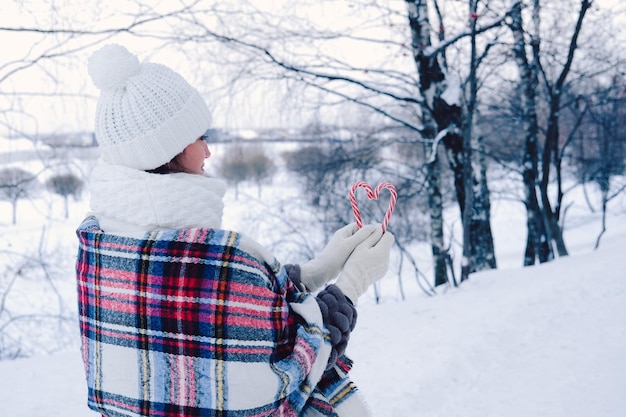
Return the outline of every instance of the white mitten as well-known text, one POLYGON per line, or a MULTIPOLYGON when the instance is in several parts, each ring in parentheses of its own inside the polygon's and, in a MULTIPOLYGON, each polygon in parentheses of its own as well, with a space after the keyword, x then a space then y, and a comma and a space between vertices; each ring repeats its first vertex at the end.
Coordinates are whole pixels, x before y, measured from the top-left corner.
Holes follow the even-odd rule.
POLYGON ((355 248, 352 254, 346 261, 343 271, 336 284, 351 301, 356 304, 357 300, 367 289, 370 285, 384 276, 388 270, 390 250, 395 240, 394 235, 387 231, 383 234, 381 225, 378 225, 375 232, 370 235, 366 240, 355 248))
POLYGON ((356 246, 363 242, 369 236, 381 225, 371 225, 365 226, 360 229, 357 228, 356 223, 351 223, 336 231, 320 254, 310 261, 301 266, 301 282, 306 286, 309 291, 315 291, 323 286, 330 280, 335 279, 343 267, 346 261, 356 246))

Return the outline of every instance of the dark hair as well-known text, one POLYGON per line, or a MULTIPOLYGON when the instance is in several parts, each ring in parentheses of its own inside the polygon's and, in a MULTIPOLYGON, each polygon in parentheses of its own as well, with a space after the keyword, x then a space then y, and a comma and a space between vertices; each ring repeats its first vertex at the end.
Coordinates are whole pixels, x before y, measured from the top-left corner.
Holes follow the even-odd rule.
POLYGON ((186 172, 182 168, 177 160, 178 155, 168 162, 154 169, 146 170, 146 172, 156 174, 168 174, 186 172))

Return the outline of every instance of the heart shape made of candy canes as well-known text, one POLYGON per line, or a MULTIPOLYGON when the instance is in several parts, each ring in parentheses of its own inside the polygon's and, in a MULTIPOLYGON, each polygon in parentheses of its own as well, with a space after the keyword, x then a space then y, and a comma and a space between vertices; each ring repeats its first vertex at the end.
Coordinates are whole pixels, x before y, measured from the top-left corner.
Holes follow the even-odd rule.
POLYGON ((362 221, 355 194, 358 188, 365 188, 367 195, 370 200, 376 200, 379 198, 379 194, 382 189, 388 189, 391 195, 388 207, 382 223, 383 234, 386 230, 397 199, 397 192, 395 187, 391 184, 387 182, 381 183, 373 190, 369 184, 365 182, 356 182, 351 188, 349 196, 353 211, 356 219, 357 227, 362 228, 362 221))

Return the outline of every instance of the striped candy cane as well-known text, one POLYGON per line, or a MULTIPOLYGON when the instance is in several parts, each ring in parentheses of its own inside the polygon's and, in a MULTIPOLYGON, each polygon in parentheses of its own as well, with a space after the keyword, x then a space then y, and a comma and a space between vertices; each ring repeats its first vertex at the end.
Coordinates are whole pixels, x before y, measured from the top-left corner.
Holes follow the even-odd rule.
POLYGON ((388 207, 382 223, 383 234, 386 231, 390 218, 396 203, 397 195, 396 188, 391 184, 387 182, 380 183, 373 191, 369 184, 365 182, 356 182, 351 188, 349 196, 353 211, 356 219, 357 227, 362 228, 362 221, 355 194, 357 189, 361 187, 365 189, 370 200, 379 198, 379 194, 382 189, 388 189, 391 195, 388 207))

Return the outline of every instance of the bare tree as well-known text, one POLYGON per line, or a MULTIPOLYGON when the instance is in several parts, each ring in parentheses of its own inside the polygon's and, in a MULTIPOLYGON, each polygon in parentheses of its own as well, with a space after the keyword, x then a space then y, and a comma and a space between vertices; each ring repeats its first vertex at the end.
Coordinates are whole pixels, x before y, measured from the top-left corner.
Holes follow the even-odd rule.
POLYGON ((568 254, 560 222, 563 196, 562 158, 568 141, 562 142, 559 125, 560 115, 563 108, 561 101, 566 89, 566 82, 573 66, 575 54, 579 46, 579 39, 585 17, 593 2, 589 0, 580 0, 580 6, 574 26, 567 40, 567 49, 562 63, 548 55, 542 46, 540 31, 542 8, 540 0, 533 0, 531 7, 531 23, 525 24, 522 12, 522 4, 518 4, 513 10, 510 26, 514 37, 513 52, 520 74, 522 106, 525 135, 525 150, 523 162, 523 178, 526 192, 525 201, 527 212, 528 235, 523 265, 533 265, 537 259, 541 262, 549 261, 557 255, 564 256, 568 254), (537 115, 537 99, 542 85, 545 89, 547 98, 548 115, 546 123, 545 137, 540 161, 538 148, 539 132, 539 123, 537 115), (554 205, 550 199, 549 188, 553 171, 556 178, 556 197, 554 205), (549 74, 555 74, 554 80, 549 74), (538 170, 541 161, 541 171, 538 170))
MULTIPOLYGON (((496 267, 496 262, 490 224, 490 208, 489 195, 481 159, 472 157, 472 148, 477 146, 476 138, 472 134, 478 89, 477 70, 480 60, 477 47, 477 36, 501 25, 510 11, 506 10, 483 25, 477 26, 478 14, 478 1, 470 1, 468 13, 469 30, 465 30, 446 39, 444 22, 436 2, 434 2, 439 20, 439 44, 433 48, 430 38, 431 34, 431 24, 428 15, 428 1, 407 1, 409 8, 409 20, 413 38, 412 42, 414 59, 419 75, 421 96, 425 98, 422 107, 422 123, 426 132, 431 131, 429 136, 436 147, 441 140, 446 150, 449 164, 455 175, 457 198, 463 221, 463 253, 461 281, 467 280, 470 272, 496 267), (452 78, 445 58, 446 48, 467 37, 470 41, 469 72, 467 78, 467 97, 462 95, 462 91, 452 78), (466 102, 463 108, 462 99, 466 102)), ((443 239, 433 239, 441 247, 432 249, 438 266, 444 271, 446 254, 441 251, 443 239)), ((493 44, 487 41, 482 56, 486 55, 493 44)), ((441 273, 441 280, 435 280, 436 286, 444 283, 447 278, 441 273)), ((431 213, 437 213, 438 208, 431 206, 431 213)))
MULTIPOLYGON (((442 135, 438 135, 440 130, 432 112, 434 102, 426 103, 423 107, 421 136, 425 139, 424 147, 435 147, 427 164, 428 203, 429 207, 431 233, 430 238, 434 264, 434 285, 438 286, 448 282, 446 258, 446 249, 443 228, 443 205, 440 188, 441 169, 437 149, 439 141, 448 134, 448 130, 444 130, 442 135)), ((441 95, 441 84, 438 89, 436 84, 445 81, 444 75, 439 65, 438 56, 428 57, 426 51, 432 46, 428 8, 428 3, 424 1, 417 1, 413 2, 407 2, 409 25, 411 29, 411 47, 419 78, 420 93, 422 97, 434 97, 437 89, 441 95)), ((458 124, 454 129, 450 129, 450 136, 454 134, 458 135, 458 124)))
POLYGON ((218 169, 221 176, 235 186, 236 198, 238 195, 238 186, 240 182, 247 181, 252 181, 257 185, 258 197, 260 198, 262 186, 264 182, 272 178, 276 171, 276 166, 270 158, 259 145, 252 145, 245 147, 239 144, 235 144, 229 150, 220 160, 218 169))
POLYGON ((58 243, 49 248, 46 247, 47 229, 44 225, 40 235, 28 241, 21 250, 0 250, 0 360, 13 359, 65 348, 74 340, 76 325, 74 310, 69 307, 69 300, 60 288, 60 283, 67 282, 63 259, 59 258, 58 254, 63 253, 58 243))
MULTIPOLYGON (((624 75, 617 73, 605 81, 587 81, 587 90, 576 95, 572 105, 568 107, 571 115, 561 115, 569 125, 578 126, 577 130, 571 128, 567 143, 572 143, 569 157, 572 164, 577 169, 579 180, 583 185, 590 183, 596 186, 600 191, 601 230, 596 240, 595 248, 599 246, 602 237, 607 229, 607 210, 609 202, 626 190, 626 185, 617 178, 623 175, 626 170, 626 85, 624 81, 624 75)), ((594 203, 589 202, 590 208, 595 211, 594 203)))
POLYGON ((257 194, 258 198, 261 198, 262 186, 266 181, 270 181, 277 170, 275 163, 265 152, 262 147, 254 147, 250 155, 248 156, 249 170, 251 179, 257 186, 257 194))
POLYGON ((0 197, 11 202, 12 206, 12 222, 15 226, 17 222, 17 204, 19 200, 27 197, 35 192, 37 188, 37 183, 35 175, 19 167, 10 167, 0 170, 0 197))
POLYGON ((525 202, 527 217, 527 238, 524 256, 524 266, 533 265, 537 259, 541 262, 546 262, 552 259, 551 243, 547 238, 546 226, 537 195, 538 163, 538 146, 539 124, 537 114, 537 94, 539 71, 539 49, 540 45, 539 32, 539 0, 535 0, 532 9, 532 30, 528 31, 530 37, 531 53, 529 58, 526 48, 527 44, 522 16, 522 2, 516 4, 512 10, 510 26, 514 36, 513 49, 513 54, 520 73, 520 94, 521 98, 523 129, 525 133, 523 158, 522 162, 525 202))
POLYGON ((68 198, 71 196, 78 199, 85 183, 82 180, 72 173, 66 173, 64 174, 56 174, 49 178, 46 182, 48 189, 63 197, 64 201, 64 211, 66 220, 69 216, 69 209, 68 198))
POLYGON ((561 99, 566 80, 570 73, 576 50, 578 46, 578 40, 585 16, 592 4, 592 0, 582 0, 577 20, 570 39, 566 60, 556 80, 550 80, 545 71, 541 72, 544 84, 548 92, 549 102, 549 113, 545 141, 542 158, 542 173, 541 180, 539 185, 543 207, 543 215, 545 219, 547 236, 550 241, 554 242, 559 257, 568 255, 559 221, 563 196, 561 161, 559 149, 560 134, 559 129, 559 115, 561 108, 561 99), (557 193, 556 202, 553 210, 549 195, 548 186, 550 182, 550 166, 554 164, 557 186, 557 193))
MULTIPOLYGON (((282 154, 288 169, 296 174, 302 182, 306 197, 310 205, 320 211, 323 225, 327 234, 334 232, 339 226, 353 221, 348 196, 348 191, 354 182, 353 177, 366 178, 375 176, 380 160, 375 143, 369 142, 362 147, 356 146, 352 143, 309 146, 282 154)), ((383 217, 380 212, 380 207, 367 205, 363 210, 363 218, 379 220, 383 217)))

